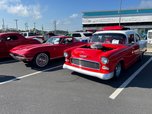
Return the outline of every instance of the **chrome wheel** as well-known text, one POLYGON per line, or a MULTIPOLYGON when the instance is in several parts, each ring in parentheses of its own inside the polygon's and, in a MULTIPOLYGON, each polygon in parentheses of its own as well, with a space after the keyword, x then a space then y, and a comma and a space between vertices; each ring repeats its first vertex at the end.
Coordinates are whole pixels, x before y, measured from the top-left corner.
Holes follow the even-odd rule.
POLYGON ((118 63, 115 68, 114 74, 117 79, 120 75, 122 71, 122 68, 121 63, 118 63))
POLYGON ((35 59, 35 62, 36 66, 40 67, 44 67, 48 65, 47 64, 49 63, 49 58, 47 54, 45 53, 41 53, 37 55, 35 59))

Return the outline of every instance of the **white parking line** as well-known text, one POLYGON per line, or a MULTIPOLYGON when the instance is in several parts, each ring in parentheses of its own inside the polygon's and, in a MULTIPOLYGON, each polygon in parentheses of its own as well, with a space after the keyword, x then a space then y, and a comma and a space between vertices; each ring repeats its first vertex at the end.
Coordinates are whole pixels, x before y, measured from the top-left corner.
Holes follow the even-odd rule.
POLYGON ((29 74, 18 77, 15 78, 4 82, 1 82, 0 85, 1 85, 12 82, 13 81, 17 81, 15 80, 21 79, 32 76, 38 74, 42 73, 43 72, 51 70, 62 67, 64 65, 60 65, 58 66, 53 67, 40 71, 39 71, 29 74))
POLYGON ((110 99, 114 100, 124 89, 137 75, 138 74, 142 71, 140 70, 142 70, 152 61, 152 57, 143 65, 134 73, 126 80, 123 84, 112 93, 109 97, 110 99))

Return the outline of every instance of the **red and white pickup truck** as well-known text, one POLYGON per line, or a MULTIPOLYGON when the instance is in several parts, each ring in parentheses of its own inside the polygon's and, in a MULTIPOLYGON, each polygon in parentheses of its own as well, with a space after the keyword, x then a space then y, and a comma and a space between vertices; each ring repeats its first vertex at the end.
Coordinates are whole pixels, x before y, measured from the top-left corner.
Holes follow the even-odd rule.
POLYGON ((65 61, 63 68, 69 69, 73 71, 88 75, 89 76, 97 77, 101 79, 106 80, 116 77, 119 77, 124 69, 126 69, 138 60, 142 58, 144 53, 147 49, 147 42, 141 39, 139 35, 139 34, 132 30, 108 30, 104 31, 99 31, 93 34, 93 36, 90 43, 84 45, 80 47, 75 48, 71 48, 64 51, 65 61))

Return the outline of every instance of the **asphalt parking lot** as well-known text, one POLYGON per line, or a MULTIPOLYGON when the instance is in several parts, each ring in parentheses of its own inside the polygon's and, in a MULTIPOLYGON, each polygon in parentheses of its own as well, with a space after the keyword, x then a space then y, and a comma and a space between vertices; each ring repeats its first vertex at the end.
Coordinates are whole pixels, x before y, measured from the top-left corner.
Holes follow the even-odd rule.
POLYGON ((69 70, 62 69, 62 64, 64 63, 64 59, 60 59, 51 61, 50 65, 45 69, 37 69, 27 64, 20 62, 10 59, 6 59, 0 60, 0 114, 127 114, 148 114, 152 113, 152 108, 151 110, 152 102, 152 77, 151 73, 152 63, 151 52, 146 53, 142 62, 137 63, 126 71, 119 80, 115 80, 105 81, 92 77, 69 71, 69 70))

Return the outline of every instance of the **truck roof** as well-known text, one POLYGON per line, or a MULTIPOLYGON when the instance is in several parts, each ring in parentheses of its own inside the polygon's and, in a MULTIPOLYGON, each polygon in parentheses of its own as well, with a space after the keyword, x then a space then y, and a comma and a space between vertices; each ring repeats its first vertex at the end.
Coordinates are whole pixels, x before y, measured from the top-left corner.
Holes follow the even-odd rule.
POLYGON ((120 25, 115 25, 117 26, 106 26, 101 29, 103 31, 104 31, 107 30, 105 31, 110 30, 129 30, 131 29, 120 25))
POLYGON ((133 30, 110 30, 106 31, 98 31, 93 34, 107 33, 118 33, 127 35, 128 34, 134 34, 136 32, 133 30))

